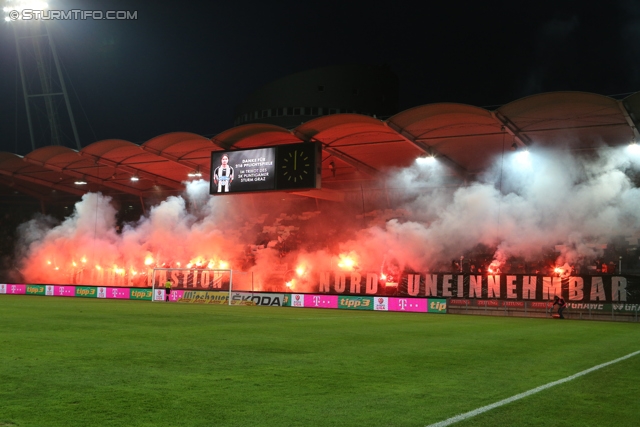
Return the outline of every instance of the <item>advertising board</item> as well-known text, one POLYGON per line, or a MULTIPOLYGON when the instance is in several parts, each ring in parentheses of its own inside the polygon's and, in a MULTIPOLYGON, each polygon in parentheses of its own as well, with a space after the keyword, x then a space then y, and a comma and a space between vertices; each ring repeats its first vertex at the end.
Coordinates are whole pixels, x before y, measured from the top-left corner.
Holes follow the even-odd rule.
POLYGON ((373 297, 351 296, 339 296, 338 299, 338 308, 342 309, 359 310, 373 310, 373 297))
POLYGON ((427 313, 427 298, 405 298, 389 297, 389 311, 421 312, 427 313))

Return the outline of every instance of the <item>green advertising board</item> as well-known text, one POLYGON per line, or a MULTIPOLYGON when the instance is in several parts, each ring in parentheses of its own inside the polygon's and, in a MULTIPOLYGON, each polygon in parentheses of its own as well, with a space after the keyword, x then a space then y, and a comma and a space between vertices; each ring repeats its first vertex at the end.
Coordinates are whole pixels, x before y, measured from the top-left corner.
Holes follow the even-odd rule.
POLYGON ((30 295, 46 295, 46 286, 44 285, 27 285, 25 290, 25 294, 30 295))
POLYGON ((566 307, 568 312, 574 311, 575 312, 612 312, 612 305, 610 304, 595 302, 597 303, 582 303, 568 302, 566 307))
POLYGON ((228 304, 229 300, 229 295, 227 292, 213 291, 185 291, 182 297, 177 301, 182 302, 190 303, 211 304, 228 304))
POLYGON ((77 286, 75 288, 75 296, 78 297, 96 298, 97 296, 97 287, 77 286))
POLYGON ((338 308, 342 309, 359 310, 373 310, 373 297, 351 296, 340 296, 338 300, 338 308))
POLYGON ((130 299, 135 300, 151 300, 152 298, 153 290, 151 289, 134 289, 132 288, 130 292, 130 299))
POLYGON ((640 304, 617 303, 613 303, 612 307, 615 312, 628 313, 635 313, 640 312, 640 304))
POLYGON ((446 314, 447 310, 447 300, 445 299, 437 299, 429 298, 428 301, 428 310, 427 308, 428 313, 435 313, 446 314))
POLYGON ((567 309, 564 313, 582 313, 584 314, 601 313, 630 314, 635 315, 640 311, 640 304, 623 302, 613 303, 602 303, 598 302, 594 303, 579 303, 569 302, 567 305, 567 309))
POLYGON ((282 305, 284 307, 291 307, 291 294, 284 294, 282 305))

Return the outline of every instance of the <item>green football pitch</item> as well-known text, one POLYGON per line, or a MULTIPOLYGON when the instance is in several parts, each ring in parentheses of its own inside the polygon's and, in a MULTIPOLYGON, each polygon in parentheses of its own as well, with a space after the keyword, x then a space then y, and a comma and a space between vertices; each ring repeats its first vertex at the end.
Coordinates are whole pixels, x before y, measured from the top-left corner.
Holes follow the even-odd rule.
MULTIPOLYGON (((260 307, 152 303, 147 301, 128 301, 0 295, 0 426, 425 426, 480 408, 640 350, 640 324, 540 319, 260 307)), ((640 426, 640 354, 452 425, 459 426, 640 426)))

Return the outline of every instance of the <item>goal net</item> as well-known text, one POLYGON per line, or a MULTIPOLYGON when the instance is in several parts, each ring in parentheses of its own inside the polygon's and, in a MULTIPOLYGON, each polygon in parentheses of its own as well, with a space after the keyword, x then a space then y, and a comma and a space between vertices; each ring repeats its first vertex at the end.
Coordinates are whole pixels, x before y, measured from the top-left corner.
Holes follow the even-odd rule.
POLYGON ((192 298, 205 297, 208 295, 205 291, 209 291, 215 294, 220 293, 225 293, 229 306, 231 301, 232 283, 232 270, 226 269, 199 269, 177 268, 154 268, 152 276, 153 301, 177 301, 187 295, 192 298), (171 282, 171 292, 167 294, 166 287, 166 282, 171 282))

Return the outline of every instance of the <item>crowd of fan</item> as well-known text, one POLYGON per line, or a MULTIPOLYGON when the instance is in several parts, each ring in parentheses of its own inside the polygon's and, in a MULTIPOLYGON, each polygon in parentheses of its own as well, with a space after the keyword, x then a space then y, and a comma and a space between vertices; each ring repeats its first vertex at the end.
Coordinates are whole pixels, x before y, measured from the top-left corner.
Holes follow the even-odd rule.
POLYGON ((609 259, 598 259, 574 263, 556 264, 556 259, 547 259, 539 261, 529 262, 513 258, 501 263, 494 262, 491 258, 485 258, 455 259, 447 266, 442 265, 442 271, 470 274, 525 274, 551 276, 616 274, 627 273, 636 273, 640 271, 640 263, 637 256, 635 256, 636 250, 634 253, 609 259))

